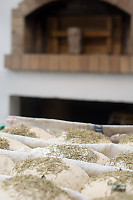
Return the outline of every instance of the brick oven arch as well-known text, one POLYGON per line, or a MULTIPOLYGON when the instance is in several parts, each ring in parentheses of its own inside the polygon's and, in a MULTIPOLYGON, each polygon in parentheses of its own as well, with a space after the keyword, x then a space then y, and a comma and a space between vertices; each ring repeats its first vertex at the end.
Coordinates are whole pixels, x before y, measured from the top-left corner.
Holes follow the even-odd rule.
MULTIPOLYGON (((18 9, 14 9, 12 13, 12 49, 13 53, 23 53, 24 51, 24 36, 25 20, 26 16, 27 16, 33 13, 33 12, 46 4, 47 4, 58 1, 59 0, 24 0, 19 4, 18 9)), ((98 0, 104 2, 105 2, 114 6, 115 6, 130 15, 133 16, 133 0, 98 0)), ((132 21, 131 24, 132 26, 132 21)))
MULTIPOLYGON (((65 71, 75 71, 106 72, 112 72, 116 73, 120 72, 125 73, 129 73, 129 71, 133 72, 130 65, 133 61, 133 4, 133 0, 98 0, 96 1, 104 2, 113 6, 119 9, 128 15, 130 19, 129 23, 128 32, 126 36, 127 41, 125 43, 125 47, 126 51, 122 55, 116 53, 116 55, 106 54, 98 56, 99 55, 78 55, 72 56, 74 55, 70 55, 48 54, 50 55, 44 53, 42 54, 31 52, 28 55, 28 51, 25 51, 25 33, 26 27, 25 22, 26 18, 42 7, 48 4, 59 1, 60 0, 24 0, 19 4, 17 9, 13 9, 12 14, 12 51, 11 55, 6 55, 5 60, 5 66, 11 69, 34 70, 47 70, 52 69, 57 71, 62 68, 62 64, 66 63, 66 66, 62 69, 65 71), (112 67, 112 62, 114 66, 113 70, 112 67), (72 65, 73 69, 70 69, 72 65), (84 62, 85 66, 83 67, 84 62), (85 68, 85 70, 82 69, 85 68), (89 58, 89 63, 88 61, 89 58), (126 64, 126 69, 125 67, 126 64)), ((30 40, 30 36, 28 39, 30 40)))
POLYGON ((131 0, 99 0, 110 4, 113 4, 111 5, 115 6, 120 9, 126 12, 127 14, 132 15, 133 13, 133 1, 131 0))
MULTIPOLYGON (((31 13, 43 5, 56 1, 58 0, 25 0, 19 4, 19 8, 18 9, 24 17, 31 13)), ((111 4, 131 15, 133 14, 133 1, 131 0, 98 0, 101 1, 111 4)))
POLYGON ((23 16, 24 17, 25 17, 36 10, 42 6, 44 6, 44 5, 55 1, 57 0, 23 0, 19 5, 19 7, 18 8, 23 16))

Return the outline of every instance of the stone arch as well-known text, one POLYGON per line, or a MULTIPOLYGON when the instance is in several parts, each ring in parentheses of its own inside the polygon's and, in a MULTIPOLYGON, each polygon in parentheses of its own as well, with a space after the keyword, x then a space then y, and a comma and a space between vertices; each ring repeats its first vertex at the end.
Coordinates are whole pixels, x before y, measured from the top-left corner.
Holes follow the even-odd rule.
MULTIPOLYGON (((24 0, 19 4, 18 9, 13 10, 12 15, 12 49, 13 53, 22 53, 24 49, 24 33, 25 21, 24 23, 25 17, 46 4, 52 3, 53 2, 58 0, 24 0)), ((101 1, 108 3, 121 9, 127 13, 131 15, 133 15, 133 0, 98 0, 101 1)))
POLYGON ((19 4, 19 8, 18 8, 23 16, 25 17, 27 15, 31 13, 40 7, 46 4, 56 1, 57 0, 25 0, 19 4))
POLYGON ((103 1, 107 3, 111 4, 124 11, 128 14, 131 15, 133 14, 133 1, 131 0, 101 0, 99 1, 103 1))
MULTIPOLYGON (((62 67, 62 60, 65 59, 70 61, 68 55, 68 58, 58 55, 59 56, 54 55, 52 58, 51 55, 31 54, 26 54, 24 50, 25 42, 25 20, 27 16, 31 14, 36 10, 37 10, 43 6, 59 0, 24 0, 19 4, 18 8, 13 10, 12 13, 12 51, 11 55, 6 55, 5 60, 5 65, 6 67, 11 69, 36 70, 45 70, 46 66, 41 65, 40 62, 44 63, 43 60, 47 61, 48 60, 49 60, 49 64, 52 59, 54 60, 52 64, 55 63, 53 67, 54 70, 62 67), (58 66, 58 59, 60 59, 60 66, 58 66)), ((77 62, 75 69, 72 70, 82 71, 82 60, 83 58, 83 63, 86 63, 86 59, 90 59, 89 63, 91 64, 86 65, 86 71, 89 71, 89 68, 92 69, 92 72, 96 71, 97 72, 101 70, 105 72, 112 72, 111 64, 112 62, 115 67, 115 68, 113 72, 117 72, 128 73, 131 68, 131 73, 132 71, 130 59, 132 60, 133 59, 132 54, 133 56, 133 0, 97 0, 99 1, 107 3, 116 7, 122 10, 131 16, 130 24, 130 28, 128 40, 128 51, 125 53, 129 55, 122 55, 116 56, 112 55, 94 56, 86 55, 83 57, 79 55, 74 57, 76 64, 77 62), (105 65, 105 69, 101 68, 100 69, 100 64, 105 65), (96 65, 94 70, 93 66, 96 65)), ((71 70, 66 67, 65 71, 69 70, 71 70)), ((47 68, 48 70, 48 65, 47 68)))
MULTIPOLYGON (((25 0, 19 4, 19 8, 17 9, 19 9, 21 13, 24 17, 37 9, 43 5, 56 1, 57 0, 25 0)), ((100 0, 98 1, 103 1, 107 3, 111 4, 116 7, 121 9, 127 13, 131 15, 133 14, 133 1, 131 0, 100 0)))

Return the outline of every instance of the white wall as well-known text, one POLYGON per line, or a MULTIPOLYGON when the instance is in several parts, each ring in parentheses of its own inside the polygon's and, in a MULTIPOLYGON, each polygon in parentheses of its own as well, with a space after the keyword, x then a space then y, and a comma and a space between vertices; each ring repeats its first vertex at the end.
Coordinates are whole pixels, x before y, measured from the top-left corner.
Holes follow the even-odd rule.
POLYGON ((3 69, 4 65, 4 54, 7 53, 11 52, 11 44, 10 46, 11 42, 11 11, 13 8, 17 8, 18 4, 23 0, 1 0, 0 3, 0 72, 3 69))
POLYGON ((5 122, 5 120, 9 113, 9 86, 11 83, 9 82, 7 74, 9 73, 4 67, 4 56, 5 54, 9 54, 11 51, 11 11, 12 9, 17 7, 19 2, 23 1, 21 0, 4 0, 0 1, 0 124, 5 122))
POLYGON ((97 74, 63 73, 27 72, 21 72, 11 71, 4 68, 4 55, 11 53, 11 9, 16 7, 21 0, 3 0, 0 4, 0 124, 5 122, 6 119, 9 114, 9 97, 14 95, 15 96, 44 97, 72 99, 90 100, 105 101, 122 102, 126 102, 133 103, 133 75, 113 75, 97 74))

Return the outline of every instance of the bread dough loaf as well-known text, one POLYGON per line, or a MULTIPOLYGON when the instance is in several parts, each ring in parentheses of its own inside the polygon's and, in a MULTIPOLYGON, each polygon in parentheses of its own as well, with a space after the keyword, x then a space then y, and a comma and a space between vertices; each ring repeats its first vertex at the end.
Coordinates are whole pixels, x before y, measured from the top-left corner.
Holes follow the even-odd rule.
POLYGON ((122 153, 124 154, 119 154, 119 155, 111 159, 109 163, 108 164, 112 166, 116 166, 121 168, 125 168, 133 170, 133 153, 122 153))
POLYGON ((111 194, 112 189, 117 183, 121 184, 125 184, 126 188, 126 190, 128 193, 132 193, 133 191, 133 181, 132 176, 133 178, 133 172, 115 171, 117 172, 109 172, 105 174, 99 175, 95 177, 90 178, 89 183, 86 184, 81 192, 83 194, 89 197, 94 198, 99 198, 107 196, 110 196, 111 194))
POLYGON ((89 148, 89 147, 77 145, 61 144, 57 144, 53 145, 49 145, 48 147, 42 148, 37 148, 32 150, 31 152, 34 153, 42 154, 46 156, 52 156, 64 158, 73 159, 88 162, 94 163, 101 164, 105 165, 110 159, 101 153, 100 153, 89 148))
POLYGON ((4 128, 2 131, 8 133, 18 135, 26 136, 36 138, 47 140, 53 137, 51 134, 44 130, 40 128, 28 126, 21 124, 23 125, 13 126, 8 128, 4 128))
POLYGON ((102 198, 97 198, 94 200, 132 200, 133 198, 133 194, 129 194, 125 192, 123 193, 117 193, 119 192, 115 193, 108 197, 102 198))
MULTIPOLYGON (((6 139, 9 145, 9 148, 6 150, 20 151, 26 152, 30 152, 31 150, 31 148, 20 142, 16 140, 8 138, 9 137, 1 136, 0 138, 5 139, 6 139)), ((5 147, 4 149, 6 149, 5 147)))
POLYGON ((88 182, 89 178, 87 174, 84 170, 77 166, 76 165, 65 162, 58 158, 46 157, 44 158, 28 159, 24 161, 17 163, 12 171, 12 174, 15 175, 28 175, 30 174, 35 175, 40 177, 44 176, 47 180, 49 180, 58 185, 64 187, 69 188, 74 190, 79 191, 81 190, 82 186, 88 182))
POLYGON ((111 143, 110 139, 101 133, 85 129, 81 128, 77 128, 79 129, 74 129, 66 130, 60 133, 56 134, 56 137, 53 139, 51 140, 58 142, 62 142, 75 143, 84 144, 101 143, 111 143))
POLYGON ((0 154, 0 174, 6 175, 10 175, 11 169, 14 167, 15 163, 8 157, 6 155, 0 154))
POLYGON ((133 147, 133 135, 131 136, 127 136, 123 138, 121 138, 119 144, 130 147, 133 147))
POLYGON ((31 175, 27 176, 17 176, 7 179, 1 183, 0 184, 0 197, 7 200, 26 200, 24 199, 33 200, 42 200, 46 199, 51 200, 72 200, 72 198, 64 191, 59 188, 49 181, 43 178, 38 177, 31 175))
POLYGON ((31 126, 30 131, 35 133, 38 138, 41 139, 46 140, 54 138, 53 137, 49 132, 40 128, 36 127, 32 127, 31 126))
POLYGON ((128 136, 125 134, 115 134, 111 136, 110 139, 113 143, 119 143, 122 138, 122 140, 126 137, 128 136))

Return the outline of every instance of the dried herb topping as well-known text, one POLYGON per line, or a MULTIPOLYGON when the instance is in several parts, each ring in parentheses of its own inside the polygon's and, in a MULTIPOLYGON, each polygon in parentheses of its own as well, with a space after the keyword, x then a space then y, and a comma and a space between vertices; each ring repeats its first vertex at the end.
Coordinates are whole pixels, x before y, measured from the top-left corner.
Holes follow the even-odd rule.
POLYGON ((47 153, 47 156, 53 156, 65 158, 79 160, 89 162, 95 163, 98 159, 98 157, 90 148, 86 147, 81 147, 77 145, 67 145, 61 144, 63 145, 56 145, 49 147, 49 149, 50 153, 47 153))
POLYGON ((121 144, 128 143, 133 143, 133 134, 132 136, 128 137, 121 138, 119 143, 121 144))
POLYGON ((13 172, 14 170, 19 174, 20 174, 24 172, 24 171, 28 169, 29 170, 33 170, 35 167, 37 171, 41 176, 42 174, 46 175, 52 173, 56 175, 57 174, 64 170, 68 170, 70 168, 64 163, 63 163, 61 159, 55 158, 46 157, 44 158, 29 159, 16 163, 15 167, 13 168, 13 172))
POLYGON ((101 133, 100 133, 93 131, 81 128, 77 129, 73 129, 67 130, 62 133, 62 135, 65 141, 73 141, 75 143, 79 143, 84 144, 91 143, 106 142, 111 142, 106 136, 101 133))
POLYGON ((90 177, 89 182, 90 183, 91 181, 104 180, 105 180, 105 181, 111 177, 113 177, 115 180, 116 181, 112 183, 110 180, 108 183, 109 185, 116 184, 122 184, 131 183, 129 184, 133 185, 133 172, 123 171, 112 171, 114 172, 110 172, 98 175, 95 177, 90 177))
POLYGON ((15 195, 13 191, 15 190, 16 194, 17 192, 17 197, 19 197, 19 199, 24 198, 29 198, 35 200, 45 200, 43 199, 53 200, 62 194, 66 196, 69 199, 71 199, 66 192, 55 186, 54 184, 47 180, 43 178, 41 178, 31 175, 26 175, 22 176, 15 176, 11 178, 4 180, 2 184, 2 188, 9 191, 12 197, 16 196, 15 195))
POLYGON ((10 149, 9 146, 10 148, 8 140, 4 138, 1 138, 0 136, 0 149, 4 149, 9 150, 10 149))
POLYGON ((116 193, 108 197, 95 199, 93 200, 133 200, 133 194, 124 193, 120 194, 122 193, 116 193))
POLYGON ((31 127, 30 126, 26 126, 22 124, 22 125, 10 127, 11 128, 6 128, 1 131, 3 132, 16 135, 28 136, 29 137, 37 138, 37 136, 35 132, 31 132, 30 129, 31 127))
POLYGON ((115 157, 110 160, 110 165, 116 165, 117 167, 117 164, 121 163, 119 164, 123 165, 123 167, 130 169, 132 169, 133 171, 133 153, 122 153, 124 154, 119 154, 119 155, 115 157))

